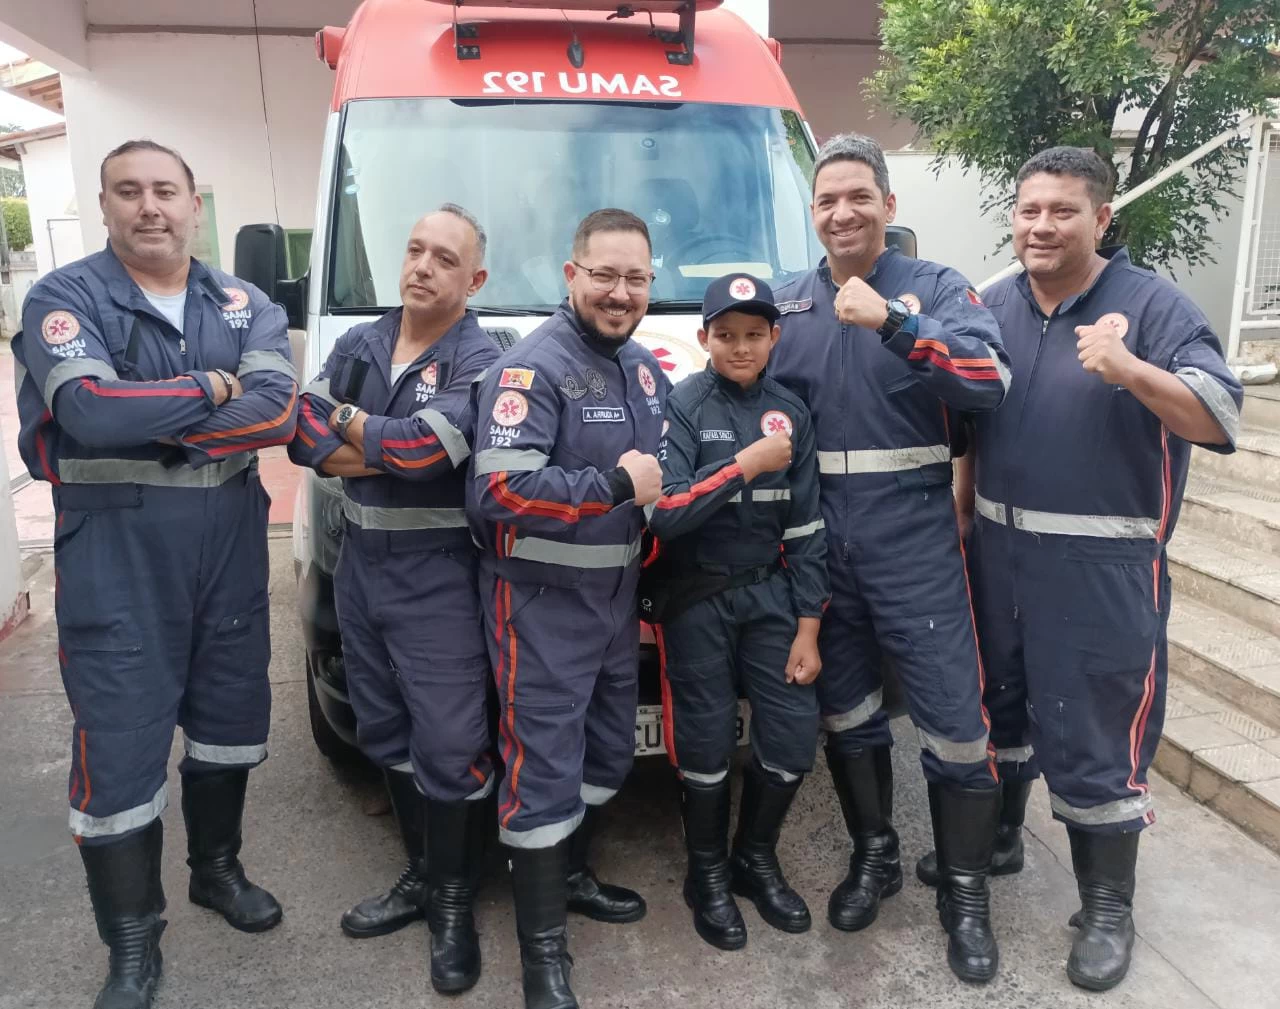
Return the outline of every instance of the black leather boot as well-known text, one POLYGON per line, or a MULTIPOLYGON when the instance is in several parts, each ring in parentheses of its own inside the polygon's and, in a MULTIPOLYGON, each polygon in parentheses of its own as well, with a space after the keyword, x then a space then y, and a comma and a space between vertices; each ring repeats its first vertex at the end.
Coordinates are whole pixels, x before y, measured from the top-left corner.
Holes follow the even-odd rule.
POLYGON ((858 931, 871 925, 877 917, 880 901, 900 891, 903 881, 899 855, 898 837, 891 824, 893 777, 889 747, 862 748, 854 755, 842 755, 828 745, 826 756, 847 829, 854 846, 848 876, 831 894, 828 907, 829 919, 833 927, 846 931, 858 931))
POLYGON ((1078 928, 1066 969, 1069 979, 1078 986, 1095 991, 1109 990, 1119 984, 1127 974, 1135 938, 1132 916, 1136 864, 1140 831, 1117 834, 1099 834, 1068 827, 1072 858, 1082 904, 1081 911, 1072 917, 1071 924, 1078 928))
POLYGON ((188 864, 191 869, 189 897, 193 903, 217 911, 233 927, 246 932, 265 931, 277 925, 283 917, 281 906, 265 889, 248 881, 238 857, 241 846, 241 828, 248 774, 247 768, 207 773, 183 775, 182 806, 188 834, 188 864))
POLYGON ((731 796, 728 776, 716 783, 703 783, 682 779, 682 814, 688 858, 688 870, 684 885, 684 899, 693 912, 695 931, 708 943, 722 950, 737 950, 745 946, 747 939, 746 927, 732 894, 728 849, 728 830, 731 796))
POLYGON ((427 882, 424 864, 424 800, 416 785, 412 772, 387 768, 384 773, 393 811, 399 828, 408 860, 406 866, 388 892, 365 899, 343 914, 341 924, 343 932, 353 938, 367 938, 390 934, 425 916, 427 897, 427 882))
POLYGON ((735 893, 752 900, 763 919, 774 928, 793 933, 806 932, 811 926, 811 917, 805 902, 787 883, 777 858, 776 849, 782 824, 803 779, 785 783, 769 773, 753 758, 745 768, 738 824, 731 857, 733 889, 735 893))
POLYGON ((957 977, 969 982, 986 982, 994 977, 998 967, 998 949, 990 921, 988 876, 1000 802, 999 788, 970 789, 951 784, 929 783, 928 790, 940 876, 937 899, 940 922, 949 935, 948 963, 957 977))
POLYGON ((166 906, 159 875, 163 827, 157 819, 142 830, 110 844, 79 846, 87 878, 89 892, 100 938, 109 947, 110 971, 95 1001, 93 1009, 149 1009, 163 967, 159 941, 166 924, 159 916, 166 906))
MULTIPOLYGON (((1026 806, 1033 782, 1015 781, 1004 781, 1001 785, 1001 808, 992 857, 990 876, 1015 874, 1021 871, 1024 865, 1024 848, 1022 835, 1026 806)), ((929 852, 917 861, 916 873, 921 882, 930 887, 936 886, 938 879, 936 852, 929 852)))
POLYGON ((571 838, 567 838, 553 847, 536 849, 508 848, 518 936, 521 953, 525 1009, 578 1009, 578 1003, 568 984, 572 960, 567 949, 567 881, 571 838))
POLYGON ((477 983, 481 970, 481 954, 473 916, 474 891, 484 853, 483 837, 488 811, 483 800, 449 803, 427 801, 426 835, 429 894, 427 918, 431 936, 431 982, 436 991, 445 994, 467 991, 477 983))
POLYGON ((639 894, 627 888, 600 882, 589 866, 589 849, 600 814, 599 807, 588 805, 582 822, 571 838, 569 875, 568 880, 569 891, 568 910, 604 923, 628 923, 640 920, 646 914, 646 903, 639 894))

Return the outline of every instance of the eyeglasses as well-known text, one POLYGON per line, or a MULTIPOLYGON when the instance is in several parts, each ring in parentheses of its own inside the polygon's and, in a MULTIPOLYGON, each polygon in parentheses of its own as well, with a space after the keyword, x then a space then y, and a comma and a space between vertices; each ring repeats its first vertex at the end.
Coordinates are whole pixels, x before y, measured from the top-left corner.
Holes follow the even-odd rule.
POLYGON ((571 261, 574 266, 588 275, 593 287, 599 292, 609 292, 613 290, 620 280, 624 281, 628 291, 634 293, 644 293, 649 289, 655 278, 654 273, 622 275, 611 269, 590 269, 575 261, 571 261))

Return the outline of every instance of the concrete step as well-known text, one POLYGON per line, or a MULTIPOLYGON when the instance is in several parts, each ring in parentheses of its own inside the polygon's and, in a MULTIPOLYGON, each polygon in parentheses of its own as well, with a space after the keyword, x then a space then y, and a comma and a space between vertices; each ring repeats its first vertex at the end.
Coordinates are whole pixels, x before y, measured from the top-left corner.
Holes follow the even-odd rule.
POLYGON ((1197 447, 1193 451, 1192 467, 1196 472, 1245 483, 1263 490, 1280 493, 1280 433, 1245 424, 1241 429, 1235 454, 1225 455, 1197 447))
POLYGON ((1178 540, 1187 529, 1219 533, 1240 544, 1262 551, 1270 551, 1280 559, 1280 492, 1271 492, 1239 482, 1206 474, 1193 467, 1188 480, 1178 525, 1173 538, 1178 540))
POLYGON ((1155 759, 1155 768, 1171 781, 1269 847, 1280 853, 1280 727, 1261 723, 1233 705, 1200 690, 1177 674, 1170 674, 1164 732, 1155 759))
POLYGON ((1249 712, 1252 718, 1280 732, 1280 639, 1230 615, 1174 592, 1168 630, 1169 648, 1169 665, 1171 672, 1217 699, 1249 712))
POLYGON ((1179 526, 1167 547, 1175 595, 1195 600, 1234 616, 1269 634, 1280 635, 1280 558, 1274 552, 1254 549, 1240 544, 1216 531, 1185 529, 1179 526))
POLYGON ((1242 413, 1242 421, 1252 426, 1280 433, 1280 382, 1272 382, 1264 385, 1251 385, 1244 388, 1245 398, 1242 413))

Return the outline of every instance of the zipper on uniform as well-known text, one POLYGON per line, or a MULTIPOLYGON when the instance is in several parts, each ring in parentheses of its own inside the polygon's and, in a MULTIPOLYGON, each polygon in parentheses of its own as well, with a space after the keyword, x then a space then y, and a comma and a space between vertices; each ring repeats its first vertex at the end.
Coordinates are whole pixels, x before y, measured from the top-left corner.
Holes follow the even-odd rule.
POLYGON ((180 353, 185 359, 187 352, 187 345, 184 336, 180 336, 179 345, 180 353))

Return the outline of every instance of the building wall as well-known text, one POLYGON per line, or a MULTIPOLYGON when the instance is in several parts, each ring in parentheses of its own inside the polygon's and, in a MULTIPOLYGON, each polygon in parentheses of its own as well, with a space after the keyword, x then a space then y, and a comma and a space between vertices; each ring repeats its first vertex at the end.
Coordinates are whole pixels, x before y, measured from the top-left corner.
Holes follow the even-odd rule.
MULTIPOLYGON (((84 249, 80 227, 76 223, 61 219, 77 217, 77 202, 68 141, 66 135, 27 143, 22 158, 35 251, 37 272, 41 275, 81 257, 84 249)), ((96 203, 85 208, 91 215, 97 212, 96 203)))
MULTIPOLYGON (((220 266, 229 270, 233 266, 235 233, 243 224, 277 221, 286 228, 309 228, 313 225, 315 191, 324 126, 333 73, 316 58, 310 37, 265 36, 260 39, 263 74, 259 73, 258 43, 252 35, 186 35, 154 33, 90 35, 89 45, 92 75, 63 75, 72 170, 81 208, 97 205, 99 162, 112 147, 129 138, 147 137, 179 149, 193 169, 198 185, 213 188, 220 266)), ((99 215, 86 212, 80 220, 85 249, 102 248, 107 236, 99 215)))

